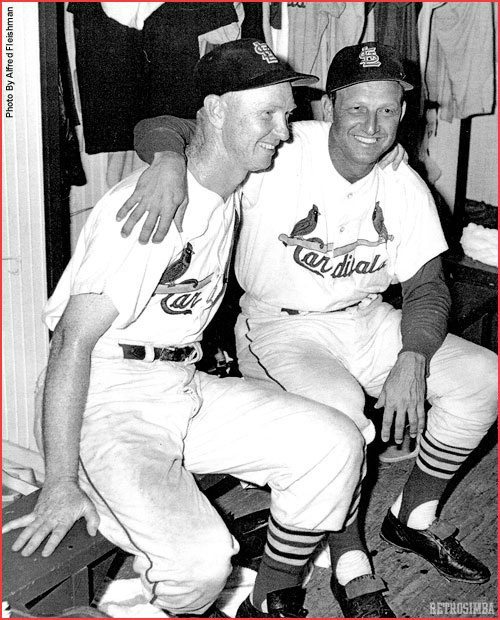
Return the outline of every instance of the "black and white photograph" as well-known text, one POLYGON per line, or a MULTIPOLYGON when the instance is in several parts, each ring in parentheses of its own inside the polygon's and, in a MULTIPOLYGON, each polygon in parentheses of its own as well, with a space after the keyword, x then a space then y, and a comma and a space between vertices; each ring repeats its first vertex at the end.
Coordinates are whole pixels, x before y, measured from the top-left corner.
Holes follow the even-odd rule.
POLYGON ((2 4, 2 618, 498 618, 498 2, 6 2, 2 4))

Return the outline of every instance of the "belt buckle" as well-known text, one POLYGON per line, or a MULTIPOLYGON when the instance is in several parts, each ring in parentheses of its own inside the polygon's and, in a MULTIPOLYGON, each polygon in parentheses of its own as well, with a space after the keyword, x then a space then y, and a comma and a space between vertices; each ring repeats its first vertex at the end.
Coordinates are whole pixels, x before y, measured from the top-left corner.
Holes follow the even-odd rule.
POLYGON ((159 361, 176 361, 175 356, 176 358, 176 349, 167 347, 161 347, 159 352, 157 356, 155 356, 155 359, 159 361))
POLYGON ((188 358, 192 351, 189 351, 189 347, 183 347, 179 348, 173 347, 165 347, 160 349, 161 350, 157 358, 158 360, 163 361, 181 362, 186 360, 188 358))

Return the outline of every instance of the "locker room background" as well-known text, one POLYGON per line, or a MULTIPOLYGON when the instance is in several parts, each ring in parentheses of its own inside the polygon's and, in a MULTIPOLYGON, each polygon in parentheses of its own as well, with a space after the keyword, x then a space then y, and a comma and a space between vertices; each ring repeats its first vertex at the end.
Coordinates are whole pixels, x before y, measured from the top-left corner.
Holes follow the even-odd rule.
MULTIPOLYGON (((16 465, 30 465, 38 477, 43 477, 43 466, 34 444, 32 432, 34 386, 48 356, 48 334, 40 320, 40 310, 63 270, 88 213, 103 193, 139 164, 131 149, 131 127, 142 117, 166 112, 192 117, 192 97, 186 95, 191 67, 200 54, 215 44, 243 36, 264 37, 278 54, 288 59, 296 69, 318 73, 323 84, 329 60, 342 46, 373 38, 398 47, 406 59, 409 73, 421 84, 412 101, 407 125, 401 137, 414 163, 440 195, 445 218, 454 226, 458 217, 460 227, 466 202, 485 212, 490 226, 496 228, 497 196, 497 4, 493 2, 409 3, 360 2, 244 3, 39 3, 14 2, 15 40, 16 118, 3 120, 3 356, 3 441, 5 457, 16 465), (178 96, 168 97, 174 83, 183 83, 178 96), (75 24, 80 29, 77 43, 75 24)), ((317 118, 320 89, 297 92, 300 118, 317 118)), ((4 24, 7 8, 2 4, 4 24)))

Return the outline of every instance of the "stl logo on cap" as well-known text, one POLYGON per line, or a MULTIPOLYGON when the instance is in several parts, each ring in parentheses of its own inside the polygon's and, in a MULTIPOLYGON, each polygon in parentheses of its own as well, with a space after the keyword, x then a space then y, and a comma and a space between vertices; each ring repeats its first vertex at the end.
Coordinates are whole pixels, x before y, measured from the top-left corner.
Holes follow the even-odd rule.
POLYGON ((280 62, 278 60, 270 48, 264 43, 255 41, 253 44, 256 53, 262 56, 262 59, 269 64, 276 63, 280 62))
POLYGON ((360 60, 361 60, 360 65, 366 68, 369 67, 380 67, 381 63, 375 47, 364 46, 359 56, 360 60))

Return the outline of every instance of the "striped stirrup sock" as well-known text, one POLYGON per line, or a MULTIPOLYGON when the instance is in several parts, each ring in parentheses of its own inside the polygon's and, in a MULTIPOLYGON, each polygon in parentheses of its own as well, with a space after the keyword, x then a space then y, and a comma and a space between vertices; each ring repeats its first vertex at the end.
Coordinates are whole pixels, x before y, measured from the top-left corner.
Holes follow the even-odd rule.
POLYGON ((263 556, 256 579, 252 597, 253 605, 263 611, 268 611, 264 607, 268 593, 282 589, 301 585, 305 566, 319 543, 326 533, 322 531, 300 530, 283 526, 270 514, 268 526, 267 540, 263 556))
POLYGON ((396 515, 401 522, 417 529, 425 529, 431 524, 435 517, 436 510, 440 499, 449 481, 472 451, 472 449, 446 445, 435 438, 426 430, 421 438, 419 453, 414 467, 403 489, 402 498, 398 498, 396 504, 401 503, 396 515))
POLYGON ((372 570, 367 549, 364 543, 361 539, 357 517, 340 532, 329 532, 327 536, 331 556, 332 572, 340 585, 345 585, 354 578, 368 574, 372 574, 372 570))

